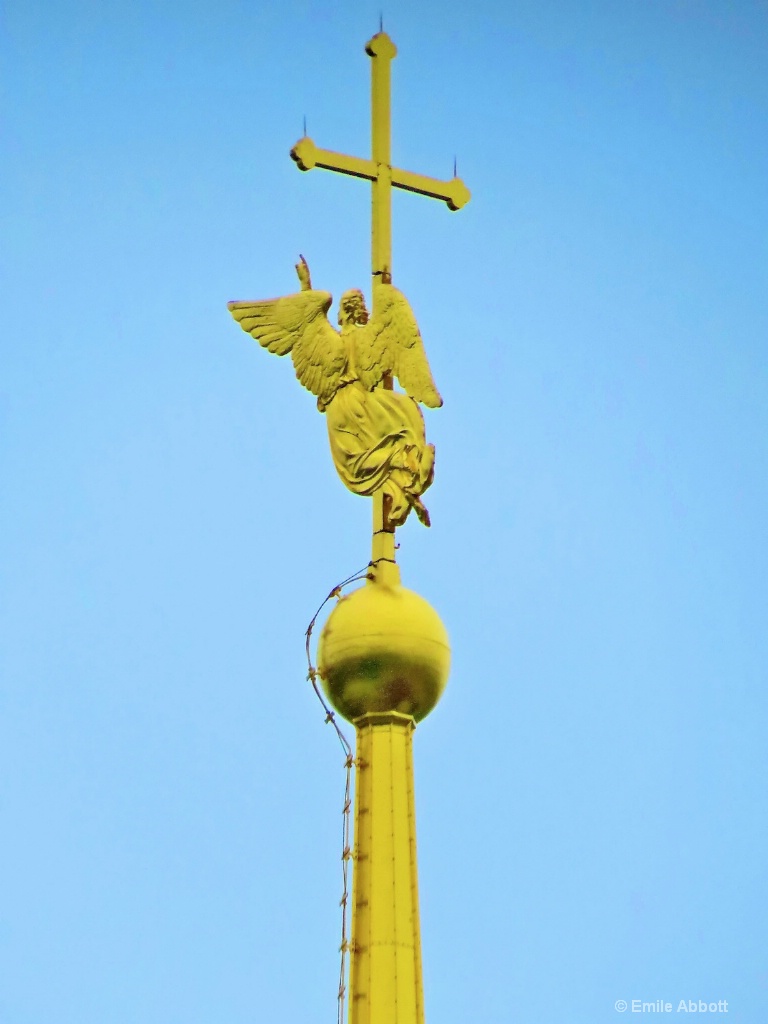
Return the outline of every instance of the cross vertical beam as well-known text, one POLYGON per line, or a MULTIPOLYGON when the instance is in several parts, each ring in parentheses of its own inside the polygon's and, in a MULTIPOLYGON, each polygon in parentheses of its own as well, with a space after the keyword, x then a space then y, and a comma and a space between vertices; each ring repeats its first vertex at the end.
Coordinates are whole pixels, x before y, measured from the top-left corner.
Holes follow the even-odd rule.
POLYGON ((378 275, 384 283, 391 283, 391 194, 392 182, 391 149, 391 62, 397 54, 396 47, 385 33, 379 33, 370 40, 365 50, 372 59, 371 105, 372 145, 372 159, 376 168, 376 178, 373 184, 372 209, 372 275, 375 280, 378 275))

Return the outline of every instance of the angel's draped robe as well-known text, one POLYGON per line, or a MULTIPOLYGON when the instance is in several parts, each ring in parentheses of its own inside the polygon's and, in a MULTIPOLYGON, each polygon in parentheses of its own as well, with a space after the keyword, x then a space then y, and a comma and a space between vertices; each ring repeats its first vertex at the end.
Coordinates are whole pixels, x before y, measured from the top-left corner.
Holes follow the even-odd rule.
POLYGON ((344 484, 355 493, 367 496, 382 487, 391 500, 388 517, 393 526, 402 525, 414 501, 433 482, 434 446, 426 443, 423 415, 416 402, 407 395, 380 387, 368 392, 358 380, 348 378, 336 393, 326 410, 330 446, 335 466, 344 484))

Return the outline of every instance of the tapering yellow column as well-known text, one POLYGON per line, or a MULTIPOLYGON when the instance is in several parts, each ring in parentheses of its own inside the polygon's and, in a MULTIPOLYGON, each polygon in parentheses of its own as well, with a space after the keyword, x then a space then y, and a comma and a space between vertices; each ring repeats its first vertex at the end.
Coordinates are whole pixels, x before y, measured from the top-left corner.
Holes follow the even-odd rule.
POLYGON ((450 658, 447 633, 435 610, 422 598, 398 584, 388 585, 378 577, 339 601, 322 630, 318 650, 319 672, 328 698, 338 711, 355 724, 357 734, 351 961, 349 995, 349 1024, 424 1024, 417 871, 412 736, 416 723, 434 708, 447 680, 450 658))
POLYGON ((375 1024, 380 1021, 414 1024, 424 1021, 417 876, 412 747, 413 717, 395 712, 368 713, 357 720, 355 842, 349 1024, 375 1024))

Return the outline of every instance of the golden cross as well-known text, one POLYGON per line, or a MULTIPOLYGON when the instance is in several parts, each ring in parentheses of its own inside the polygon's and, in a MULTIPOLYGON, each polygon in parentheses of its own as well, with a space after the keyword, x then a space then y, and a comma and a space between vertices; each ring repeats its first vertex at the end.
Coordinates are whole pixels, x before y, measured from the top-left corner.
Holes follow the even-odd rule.
MULTIPOLYGON (((376 34, 365 46, 366 53, 372 58, 371 99, 372 151, 370 160, 319 148, 308 136, 300 139, 289 153, 302 171, 317 167, 368 180, 372 183, 372 276, 391 284, 391 192, 393 187, 445 201, 451 211, 457 211, 470 200, 470 192, 462 180, 455 176, 447 182, 391 167, 391 118, 390 113, 391 63, 398 51, 387 34, 382 31, 376 34)), ((394 528, 388 525, 382 490, 373 494, 374 504, 373 547, 372 562, 375 570, 395 563, 394 528)), ((387 573, 394 581, 398 576, 387 573)))

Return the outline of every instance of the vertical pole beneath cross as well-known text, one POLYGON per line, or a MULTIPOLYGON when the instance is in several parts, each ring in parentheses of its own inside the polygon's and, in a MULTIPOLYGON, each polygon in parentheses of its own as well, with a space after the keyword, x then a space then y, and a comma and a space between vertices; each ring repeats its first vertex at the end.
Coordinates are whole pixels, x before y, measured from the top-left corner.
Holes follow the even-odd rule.
POLYGON ((417 868, 412 738, 415 725, 413 717, 395 712, 367 713, 356 719, 356 752, 355 857, 353 879, 353 939, 350 978, 349 1024, 424 1024, 424 1015, 417 868))
MULTIPOLYGON (((377 176, 372 185, 372 254, 373 312, 376 313, 376 280, 391 284, 391 203, 392 181, 391 154, 391 62, 398 52, 395 45, 385 33, 380 32, 366 44, 366 51, 372 59, 371 96, 372 160, 376 166, 377 176)), ((372 561, 376 578, 382 582, 399 582, 399 572, 395 564, 395 531, 387 523, 384 492, 380 490, 373 495, 373 524, 372 561)), ((385 380, 382 386, 392 388, 391 378, 385 380)))

